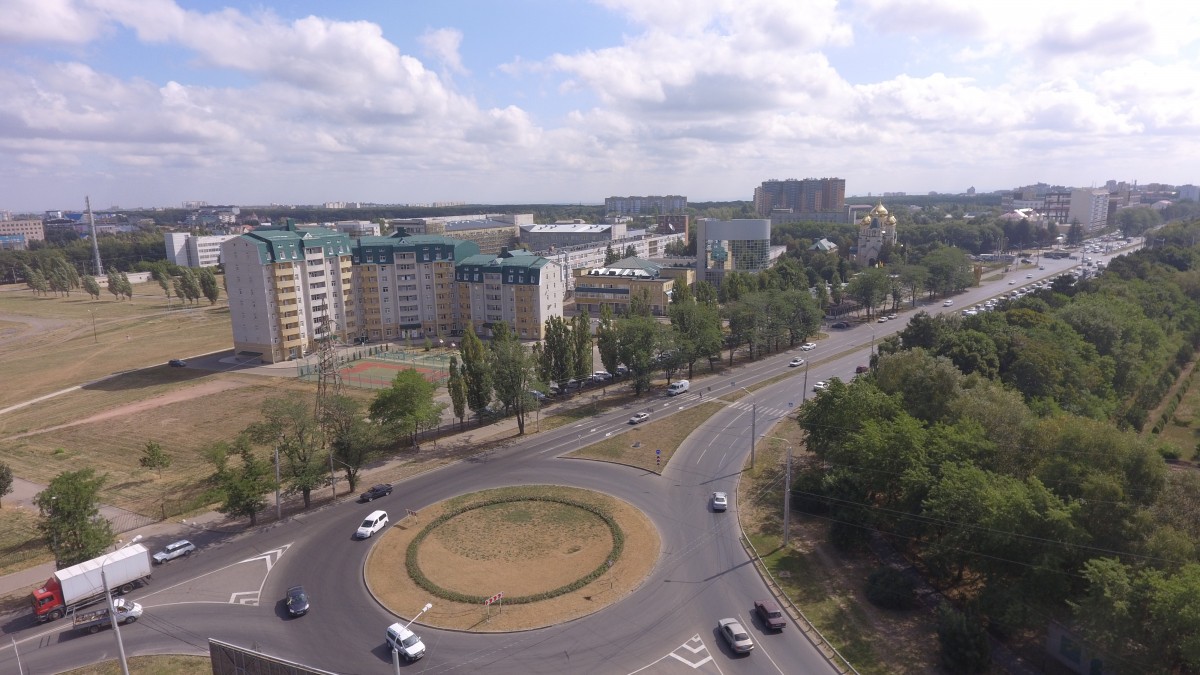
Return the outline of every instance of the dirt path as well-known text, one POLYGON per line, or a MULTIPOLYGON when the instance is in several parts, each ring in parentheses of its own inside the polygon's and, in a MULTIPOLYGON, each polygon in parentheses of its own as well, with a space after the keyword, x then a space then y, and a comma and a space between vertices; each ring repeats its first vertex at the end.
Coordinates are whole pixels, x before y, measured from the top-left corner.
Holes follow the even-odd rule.
POLYGON ((80 425, 104 421, 128 416, 176 403, 251 385, 247 382, 227 380, 211 380, 188 388, 170 392, 153 398, 104 411, 92 416, 65 424, 30 431, 5 438, 1 440, 9 441, 80 425))

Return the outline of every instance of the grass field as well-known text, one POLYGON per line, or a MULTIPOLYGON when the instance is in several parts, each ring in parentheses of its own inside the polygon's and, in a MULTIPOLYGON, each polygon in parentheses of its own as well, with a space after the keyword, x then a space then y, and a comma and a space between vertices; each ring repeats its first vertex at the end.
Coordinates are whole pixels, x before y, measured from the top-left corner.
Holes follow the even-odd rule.
MULTIPOLYGON (((212 671, 211 660, 205 656, 165 655, 137 656, 128 659, 130 675, 210 675, 212 671)), ((119 675, 123 672, 116 659, 65 672, 64 675, 119 675)))
MULTIPOLYGON (((1200 459, 1197 455, 1197 445, 1200 440, 1200 387, 1193 383, 1176 407, 1171 419, 1163 428, 1158 436, 1162 441, 1175 447, 1179 452, 1180 459, 1187 460, 1193 460, 1200 459)), ((1151 419, 1147 424, 1147 429, 1153 425, 1156 419, 1151 419)))
POLYGON ((37 534, 36 525, 37 519, 36 510, 20 509, 7 505, 0 509, 0 576, 32 567, 53 560, 53 556, 49 549, 44 546, 37 534))
POLYGON ((36 296, 29 292, 0 291, 0 315, 5 319, 0 334, 0 378, 0 408, 104 376, 188 356, 232 347, 231 321, 225 301, 182 308, 176 300, 168 312, 165 298, 156 284, 138 284, 133 301, 118 301, 106 292, 99 301, 75 292, 70 297, 36 296))

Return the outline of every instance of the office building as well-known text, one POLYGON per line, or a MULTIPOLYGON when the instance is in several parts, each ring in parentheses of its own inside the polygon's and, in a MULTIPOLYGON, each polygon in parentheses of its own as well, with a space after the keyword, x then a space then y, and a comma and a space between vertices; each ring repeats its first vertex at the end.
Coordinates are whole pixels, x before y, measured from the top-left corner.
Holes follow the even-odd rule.
MULTIPOLYGON (((23 242, 20 248, 11 250, 23 250, 28 248, 30 241, 45 241, 45 230, 42 219, 25 219, 23 220, 0 220, 0 236, 13 237, 20 237, 23 242)), ((11 245, 16 246, 15 239, 9 239, 11 245)))
POLYGON ((794 179, 780 180, 773 179, 764 182, 754 190, 754 202, 756 213, 763 217, 770 217, 773 212, 778 211, 800 214, 835 213, 839 217, 844 213, 845 199, 845 180, 838 178, 808 178, 801 180, 794 179))
POLYGON ((713 219, 698 219, 695 224, 697 236, 696 275, 698 281, 703 280, 719 286, 727 273, 733 271, 756 273, 767 269, 787 248, 782 246, 774 247, 770 246, 770 219, 739 219, 724 221, 713 219))
POLYGON ((420 218, 390 219, 386 221, 388 226, 394 229, 403 229, 409 234, 440 235, 473 242, 480 246, 480 254, 497 254, 503 249, 515 247, 519 233, 519 225, 533 225, 533 214, 482 214, 472 215, 420 218))
POLYGON ((236 238, 237 235, 195 235, 188 233, 165 233, 164 238, 167 261, 182 267, 198 268, 218 266, 221 261, 221 245, 226 241, 236 238))
POLYGON ((662 274, 662 266, 654 262, 637 258, 626 258, 608 265, 589 269, 575 270, 575 302, 577 310, 586 310, 591 317, 598 317, 605 306, 610 307, 615 317, 627 313, 632 299, 643 294, 647 295, 652 315, 665 316, 677 279, 662 274))
POLYGON ((608 242, 626 237, 627 227, 625 223, 602 224, 580 223, 531 224, 519 226, 519 243, 531 250, 535 251, 552 250, 558 248, 582 245, 598 242, 608 242))
POLYGON ((673 242, 686 242, 686 234, 682 232, 669 234, 647 235, 641 230, 629 236, 608 242, 603 241, 566 247, 557 247, 551 250, 541 250, 535 252, 557 263, 561 278, 568 292, 574 288, 574 271, 602 266, 607 257, 609 246, 618 256, 623 256, 629 247, 633 247, 633 252, 636 257, 644 259, 656 259, 666 255, 666 247, 673 242))
POLYGON ((1077 222, 1081 224, 1086 232, 1093 232, 1101 230, 1106 226, 1109 212, 1110 194, 1106 187, 1097 189, 1075 189, 1071 191, 1067 223, 1069 224, 1077 222))

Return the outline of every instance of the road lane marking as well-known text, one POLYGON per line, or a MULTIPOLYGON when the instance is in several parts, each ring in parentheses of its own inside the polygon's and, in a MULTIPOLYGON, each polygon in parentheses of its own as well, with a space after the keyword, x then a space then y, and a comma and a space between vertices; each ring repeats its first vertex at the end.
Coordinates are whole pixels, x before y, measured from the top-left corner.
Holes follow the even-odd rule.
MULTIPOLYGON (((764 644, 761 640, 756 645, 757 650, 761 651, 768 659, 780 675, 787 675, 779 666, 765 649, 764 644)), ((741 616, 738 614, 738 619, 742 624, 744 626, 748 626, 752 624, 743 621, 741 616)))

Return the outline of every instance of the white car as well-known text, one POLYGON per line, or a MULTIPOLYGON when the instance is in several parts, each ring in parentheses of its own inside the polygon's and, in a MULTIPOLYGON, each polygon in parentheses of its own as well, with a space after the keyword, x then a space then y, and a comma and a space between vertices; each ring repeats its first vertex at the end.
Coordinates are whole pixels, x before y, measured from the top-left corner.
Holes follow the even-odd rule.
POLYGON ((945 307, 949 307, 953 305, 954 304, 953 300, 947 299, 949 300, 944 301, 943 306, 945 307))
POLYGON ((884 323, 888 321, 889 320, 887 316, 882 316, 878 318, 877 323, 884 323))
POLYGON ((741 653, 749 653, 754 647, 754 643, 747 630, 741 625, 739 621, 733 618, 727 618, 719 620, 718 625, 719 631, 730 647, 734 652, 741 653))
POLYGON ((726 511, 728 506, 728 498, 726 493, 718 491, 712 493, 712 507, 714 511, 726 511))
POLYGON ((800 357, 795 357, 788 363, 789 367, 796 367, 801 366, 805 364, 805 360, 800 357))
POLYGON ((386 527, 388 523, 388 514, 382 510, 377 510, 370 513, 364 520, 355 533, 355 537, 359 539, 369 538, 386 527))
POLYGON ((607 381, 612 379, 612 374, 604 370, 596 370, 592 376, 592 380, 596 382, 602 382, 607 381))
POLYGON ((1014 280, 1010 280, 1008 283, 1008 285, 1015 285, 1016 281, 1014 280))
POLYGON ((176 558, 189 556, 196 550, 196 546, 188 540, 180 540, 169 544, 161 551, 154 554, 153 559, 155 564, 162 564, 176 558))
POLYGON ((814 343, 808 342, 801 345, 801 350, 805 351, 809 351, 814 350, 817 345, 814 343))
POLYGON ((423 657, 426 650, 425 646, 419 637, 403 624, 399 623, 394 623, 387 629, 385 641, 389 647, 402 655, 406 661, 413 662, 423 657))
POLYGON ((813 387, 813 392, 819 392, 827 390, 829 386, 827 382, 823 381, 818 381, 813 387))
POLYGON ((897 315, 893 313, 890 313, 885 317, 889 320, 895 320, 897 319, 897 315))
POLYGON ((639 412, 630 418, 628 424, 635 425, 649 419, 650 415, 646 412, 639 412))

